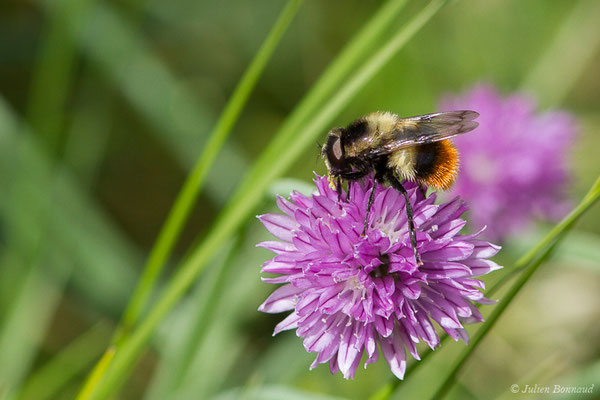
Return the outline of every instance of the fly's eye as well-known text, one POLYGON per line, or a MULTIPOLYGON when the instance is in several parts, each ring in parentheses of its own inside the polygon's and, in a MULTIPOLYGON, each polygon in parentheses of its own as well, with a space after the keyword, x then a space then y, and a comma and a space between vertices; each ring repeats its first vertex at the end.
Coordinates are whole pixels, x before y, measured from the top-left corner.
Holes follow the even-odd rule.
POLYGON ((343 157, 343 152, 341 142, 341 138, 338 136, 330 136, 329 141, 329 148, 330 158, 334 161, 338 161, 342 159, 343 157))

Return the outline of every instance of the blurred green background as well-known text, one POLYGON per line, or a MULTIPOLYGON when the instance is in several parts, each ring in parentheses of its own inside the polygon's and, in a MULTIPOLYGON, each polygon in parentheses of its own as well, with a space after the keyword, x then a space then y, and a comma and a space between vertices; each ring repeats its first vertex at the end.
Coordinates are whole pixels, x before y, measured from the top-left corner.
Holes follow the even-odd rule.
MULTIPOLYGON (((285 4, 272 0, 190 1, 4 0, 0 5, 0 175, 3 191, 0 197, 0 397, 72 399, 108 343, 171 204, 235 86, 285 4)), ((573 112, 581 125, 580 136, 572 154, 574 177, 570 193, 579 200, 600 171, 597 154, 600 143, 600 3, 596 1, 492 0, 479 2, 451 1, 411 40, 332 123, 339 126, 372 110, 390 110, 405 116, 433 112, 441 94, 462 91, 479 82, 491 82, 506 93, 524 89, 536 95, 542 108, 557 107, 573 112)), ((271 254, 253 245, 269 237, 256 219, 250 218, 159 330, 117 398, 177 399, 292 398, 366 398, 392 376, 383 359, 350 381, 330 374, 326 365, 308 372, 313 356, 305 353, 300 340, 291 331, 271 338, 272 329, 283 315, 262 315, 255 310, 273 288, 259 280, 259 267, 271 254), (228 268, 217 274, 219 264, 228 268)), ((590 211, 511 307, 473 357, 451 395, 457 398, 516 398, 509 385, 596 384, 596 393, 600 386, 600 209, 590 211)), ((344 0, 305 1, 276 50, 211 172, 162 281, 166 281, 177 263, 208 230, 223 205, 282 122, 348 40, 383 3, 376 1, 344 0)), ((325 170, 315 147, 309 147, 284 175, 288 178, 274 182, 257 214, 274 210, 273 192, 285 195, 325 170)), ((434 393, 437 377, 465 345, 448 342, 427 366, 402 384, 397 397, 416 398, 434 393)), ((508 266, 537 239, 533 237, 507 243, 498 260, 508 266)), ((421 1, 409 1, 396 24, 403 24, 423 6, 421 1)), ((549 227, 539 226, 539 236, 549 227)))

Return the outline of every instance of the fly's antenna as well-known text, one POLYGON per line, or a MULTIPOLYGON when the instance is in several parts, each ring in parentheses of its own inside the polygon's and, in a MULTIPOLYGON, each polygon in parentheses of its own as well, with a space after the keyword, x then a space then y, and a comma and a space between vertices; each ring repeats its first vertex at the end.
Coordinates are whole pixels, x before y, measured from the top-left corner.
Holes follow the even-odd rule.
POLYGON ((316 145, 319 150, 319 151, 316 156, 315 160, 315 164, 316 164, 321 156, 322 146, 317 140, 316 145))

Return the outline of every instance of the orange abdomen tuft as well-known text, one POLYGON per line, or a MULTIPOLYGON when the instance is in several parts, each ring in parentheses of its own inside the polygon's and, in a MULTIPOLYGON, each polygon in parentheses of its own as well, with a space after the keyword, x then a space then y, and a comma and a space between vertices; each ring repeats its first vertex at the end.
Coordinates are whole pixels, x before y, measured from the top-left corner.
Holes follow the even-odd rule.
POLYGON ((419 146, 415 149, 415 166, 416 178, 420 183, 434 188, 440 190, 448 190, 455 180, 459 167, 459 152, 449 140, 444 140, 437 142, 431 143, 419 146))

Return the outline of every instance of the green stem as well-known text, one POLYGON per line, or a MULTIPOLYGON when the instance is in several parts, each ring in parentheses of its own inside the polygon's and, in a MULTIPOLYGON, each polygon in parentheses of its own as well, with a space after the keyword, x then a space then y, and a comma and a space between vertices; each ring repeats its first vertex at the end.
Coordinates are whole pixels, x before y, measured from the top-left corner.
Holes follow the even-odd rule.
MULTIPOLYGON (((470 345, 461 359, 463 363, 472 351, 498 318, 504 309, 539 265, 548 257, 559 241, 573 224, 600 196, 600 178, 598 179, 577 207, 545 236, 538 244, 517 260, 509 272, 485 293, 486 297, 490 296, 506 283, 517 273, 529 268, 527 273, 522 275, 520 279, 502 301, 495 309, 493 314, 487 319, 484 325, 470 342, 470 345)), ((371 396, 368 400, 387 400, 393 395, 401 383, 396 377, 383 386, 371 396)), ((424 365, 424 361, 434 352, 430 348, 426 348, 421 354, 421 360, 410 364, 407 368, 404 379, 405 380, 419 368, 424 365)), ((448 379, 453 379, 460 368, 459 362, 448 379)), ((445 333, 440 336, 440 343, 444 342, 449 336, 445 333)), ((441 388, 434 398, 439 398, 444 394, 441 388)))
POLYGON ((49 155, 56 156, 59 151, 61 132, 63 128, 64 110, 73 74, 77 64, 77 55, 74 41, 69 34, 67 21, 71 18, 77 21, 86 11, 93 0, 64 0, 51 3, 45 6, 48 26, 44 29, 32 80, 32 85, 27 112, 27 119, 33 131, 37 132, 44 140, 49 155))
POLYGON ((80 399, 86 399, 93 391, 98 379, 102 376, 122 340, 126 337, 137 322, 155 286, 157 281, 193 207, 210 169, 245 105, 259 78, 277 46, 299 8, 303 0, 290 0, 285 7, 238 84, 225 107, 202 153, 187 178, 172 207, 153 247, 138 283, 116 331, 112 343, 88 377, 79 396, 80 399))
POLYGON ((60 352, 32 374, 27 381, 18 397, 21 400, 42 400, 54 398, 58 392, 63 387, 82 370, 94 362, 96 358, 105 347, 110 334, 108 324, 100 322, 84 333, 63 349, 60 352))
POLYGON ((94 390, 87 393, 80 393, 79 399, 96 399, 109 397, 126 378, 130 368, 158 325, 183 295, 206 266, 207 262, 231 236, 257 205, 270 181, 283 173, 302 151, 350 101, 358 92, 425 23, 431 19, 448 0, 433 0, 406 25, 387 41, 385 45, 353 74, 346 85, 334 95, 330 102, 324 107, 319 108, 316 116, 302 128, 302 133, 292 131, 284 126, 256 163, 253 169, 234 195, 208 235, 199 247, 179 269, 147 317, 140 325, 119 347, 110 366, 98 375, 94 390), (292 138, 295 146, 290 145, 292 138))
MULTIPOLYGON (((216 322, 217 317, 216 313, 223 302, 223 297, 228 284, 230 280, 238 251, 246 236, 246 232, 243 232, 235 238, 224 260, 222 267, 215 271, 215 275, 212 281, 207 283, 203 289, 201 301, 197 303, 195 308, 191 326, 188 332, 184 335, 180 349, 175 360, 168 365, 169 373, 169 378, 162 393, 166 394, 174 392, 185 380, 188 376, 194 359, 206 338, 210 327, 215 323, 223 323, 222 321, 216 322)), ((205 357, 205 362, 209 364, 210 360, 205 357)))
POLYGON ((207 175, 219 152, 237 120, 267 63, 295 15, 303 0, 290 0, 284 9, 248 68, 244 74, 221 115, 204 149, 192 171, 188 176, 172 207, 152 249, 137 287, 127 307, 122 321, 116 334, 115 343, 128 333, 139 319, 142 310, 148 299, 180 234, 206 179, 207 175))
MULTIPOLYGON (((46 14, 33 69, 26 113, 26 120, 19 128, 16 145, 10 150, 18 155, 10 168, 12 174, 7 184, 2 186, 9 202, 7 214, 2 216, 6 236, 0 268, 0 281, 10 277, 8 290, 0 296, 3 318, 0 330, 0 371, 2 391, 11 394, 22 382, 33 363, 38 350, 37 346, 48 329, 52 317, 71 270, 64 264, 58 264, 54 279, 49 279, 48 272, 42 265, 50 264, 47 259, 55 244, 54 237, 50 236, 52 208, 57 196, 57 185, 62 157, 60 150, 65 113, 65 106, 72 81, 72 73, 77 63, 75 47, 65 28, 65 22, 70 17, 77 21, 88 5, 88 1, 65 0, 51 3, 43 10, 46 14), (43 143, 42 151, 47 154, 48 164, 44 169, 34 162, 30 150, 34 131, 43 143), (32 179, 46 188, 43 196, 33 198, 29 190, 32 179)), ((13 133, 18 132, 3 131, 3 140, 10 140, 13 133)))
POLYGON ((496 306, 488 319, 477 332, 471 341, 470 345, 459 358, 439 389, 433 397, 435 399, 439 399, 443 398, 456 382, 456 377, 458 373, 483 339, 493 326, 514 298, 528 281, 550 252, 559 242, 573 225, 600 197, 600 176, 590 190, 577 207, 548 233, 545 238, 520 259, 527 262, 527 266, 523 273, 511 288, 502 301, 496 306))

